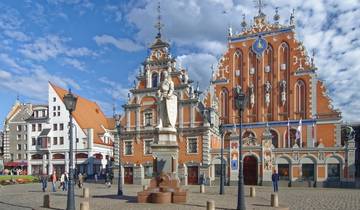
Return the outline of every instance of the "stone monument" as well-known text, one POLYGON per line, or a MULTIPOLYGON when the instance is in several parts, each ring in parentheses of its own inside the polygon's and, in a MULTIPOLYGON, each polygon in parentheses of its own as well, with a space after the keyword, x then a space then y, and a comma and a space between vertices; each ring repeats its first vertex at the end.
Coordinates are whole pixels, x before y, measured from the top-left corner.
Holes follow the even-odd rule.
POLYGON ((163 71, 164 80, 160 84, 157 94, 158 98, 158 108, 159 118, 154 142, 151 146, 154 158, 153 167, 153 178, 150 182, 149 186, 143 191, 138 193, 138 203, 186 203, 187 197, 187 191, 182 190, 180 187, 180 181, 178 177, 178 154, 179 150, 177 142, 177 132, 175 127, 177 115, 177 97, 174 93, 174 84, 171 78, 167 71, 163 71))

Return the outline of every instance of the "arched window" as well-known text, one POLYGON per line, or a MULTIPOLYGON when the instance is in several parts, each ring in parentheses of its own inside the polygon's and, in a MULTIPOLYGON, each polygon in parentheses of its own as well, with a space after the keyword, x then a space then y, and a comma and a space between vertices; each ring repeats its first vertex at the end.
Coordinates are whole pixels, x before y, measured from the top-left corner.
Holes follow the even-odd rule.
POLYGON ((220 113, 221 111, 220 115, 224 123, 228 123, 229 111, 229 106, 228 104, 229 100, 229 96, 228 92, 226 88, 223 88, 221 94, 221 108, 220 113))
POLYGON ((250 130, 246 130, 248 131, 245 131, 242 138, 245 145, 246 144, 251 145, 255 145, 256 143, 256 138, 254 132, 250 130))
POLYGON ((155 71, 152 75, 152 85, 153 89, 155 87, 157 87, 158 83, 158 75, 155 71))
POLYGON ((250 75, 254 75, 257 69, 257 59, 255 53, 252 52, 252 49, 249 49, 249 68, 250 66, 249 73, 250 75))
POLYGON ((274 130, 270 130, 270 132, 272 135, 272 143, 276 149, 277 148, 279 147, 279 140, 277 132, 274 130))
POLYGON ((305 118, 306 105, 305 84, 302 80, 298 80, 296 83, 295 87, 296 91, 295 98, 296 96, 295 102, 296 100, 296 112, 301 118, 305 118))
MULTIPOLYGON (((241 78, 243 73, 243 61, 242 52, 239 50, 237 50, 234 54, 234 64, 233 68, 234 66, 235 76, 240 78, 237 80, 241 82, 241 78)), ((240 84, 241 86, 241 83, 240 84)))
POLYGON ((273 49, 271 45, 269 43, 267 50, 266 48, 265 54, 267 61, 266 66, 265 64, 265 69, 264 69, 267 73, 272 71, 273 69, 273 62, 274 64, 273 59, 274 61, 273 49))
POLYGON ((288 70, 289 68, 289 55, 290 57, 289 47, 287 43, 283 42, 280 46, 280 70, 288 70))

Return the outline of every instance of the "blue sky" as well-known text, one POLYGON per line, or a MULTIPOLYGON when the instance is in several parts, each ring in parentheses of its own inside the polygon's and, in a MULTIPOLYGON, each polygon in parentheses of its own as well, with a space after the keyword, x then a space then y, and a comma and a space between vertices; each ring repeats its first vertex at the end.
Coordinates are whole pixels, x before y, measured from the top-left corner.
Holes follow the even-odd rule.
MULTIPOLYGON (((126 100, 128 90, 132 85, 141 63, 145 58, 148 52, 147 48, 154 39, 156 32, 155 27, 157 1, 145 0, 130 1, 118 0, 5 0, 0 2, 0 119, 4 119, 10 108, 14 103, 18 94, 22 102, 47 103, 47 80, 65 88, 71 87, 76 93, 99 103, 107 115, 112 115, 112 104, 116 104, 119 109, 126 100)), ((315 64, 317 64, 319 77, 325 81, 329 90, 327 94, 333 99, 333 105, 341 110, 346 121, 360 121, 356 118, 360 115, 360 94, 359 90, 360 78, 360 20, 360 0, 320 0, 316 1, 310 0, 299 1, 295 0, 268 0, 264 10, 270 20, 274 14, 275 7, 279 7, 281 22, 287 25, 292 8, 296 9, 297 36, 304 44, 308 52, 316 50, 315 64)), ((211 72, 210 65, 215 65, 226 48, 226 38, 227 28, 230 24, 235 32, 241 29, 242 14, 245 14, 249 24, 256 12, 253 1, 227 0, 161 0, 163 22, 165 26, 162 35, 171 45, 171 51, 181 65, 188 68, 192 79, 200 82, 201 90, 207 87, 211 72)))

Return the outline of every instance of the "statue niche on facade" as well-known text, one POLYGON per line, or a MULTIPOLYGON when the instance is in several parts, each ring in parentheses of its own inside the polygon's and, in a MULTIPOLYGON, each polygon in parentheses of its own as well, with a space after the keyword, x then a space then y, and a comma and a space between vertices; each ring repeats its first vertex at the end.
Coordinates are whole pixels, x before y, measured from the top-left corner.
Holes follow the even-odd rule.
POLYGON ((162 128, 170 128, 175 129, 176 120, 177 114, 177 97, 174 93, 174 84, 171 78, 171 77, 167 71, 162 71, 164 80, 160 83, 158 92, 159 102, 159 122, 157 126, 157 128, 161 129, 162 128))

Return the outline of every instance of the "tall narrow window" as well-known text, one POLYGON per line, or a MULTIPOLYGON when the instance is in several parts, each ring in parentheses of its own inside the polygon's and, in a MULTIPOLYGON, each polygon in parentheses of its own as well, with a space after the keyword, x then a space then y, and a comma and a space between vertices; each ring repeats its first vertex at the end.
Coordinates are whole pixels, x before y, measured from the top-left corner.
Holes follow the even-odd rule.
POLYGON ((305 114, 306 108, 305 103, 306 105, 305 85, 303 81, 302 80, 298 80, 296 84, 296 96, 295 94, 296 100, 296 112, 301 118, 305 118, 306 115, 305 114))
POLYGON ((272 135, 272 143, 275 148, 278 148, 279 144, 278 146, 279 142, 278 135, 276 131, 274 130, 270 130, 270 131, 272 135))
POLYGON ((229 96, 228 92, 226 88, 223 88, 222 92, 221 93, 221 106, 220 115, 224 123, 228 123, 229 111, 228 103, 229 97, 229 96))
POLYGON ((288 44, 284 42, 280 46, 280 70, 287 70, 289 67, 289 48, 288 44))
POLYGON ((267 61, 264 67, 264 71, 267 73, 271 72, 273 69, 273 57, 274 59, 273 53, 273 49, 271 45, 269 43, 268 47, 265 52, 267 61))
POLYGON ((243 63, 242 52, 239 50, 237 50, 234 54, 234 64, 233 68, 235 69, 235 76, 239 78, 239 79, 236 80, 240 82, 240 86, 241 84, 241 80, 243 72, 243 63))
POLYGON ((155 87, 157 87, 158 83, 158 75, 155 71, 152 75, 152 85, 153 89, 155 87))

